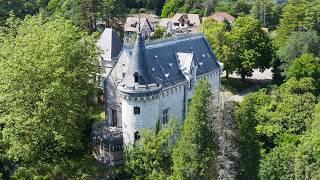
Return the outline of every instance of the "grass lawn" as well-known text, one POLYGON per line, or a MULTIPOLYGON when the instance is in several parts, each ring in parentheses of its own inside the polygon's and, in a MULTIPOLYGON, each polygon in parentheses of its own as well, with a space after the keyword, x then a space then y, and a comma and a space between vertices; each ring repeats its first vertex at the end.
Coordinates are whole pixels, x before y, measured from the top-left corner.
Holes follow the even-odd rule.
POLYGON ((253 86, 253 84, 252 82, 247 80, 244 82, 240 81, 242 80, 238 78, 233 78, 229 77, 228 80, 226 77, 222 77, 221 80, 221 91, 226 92, 224 91, 229 91, 233 94, 237 94, 247 89, 252 86, 253 86))

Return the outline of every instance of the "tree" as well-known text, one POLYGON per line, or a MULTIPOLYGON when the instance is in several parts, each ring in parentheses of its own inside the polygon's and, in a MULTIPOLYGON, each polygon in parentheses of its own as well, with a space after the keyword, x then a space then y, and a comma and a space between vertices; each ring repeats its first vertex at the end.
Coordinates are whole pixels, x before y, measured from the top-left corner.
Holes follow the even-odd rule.
POLYGON ((238 0, 237 2, 236 0, 232 7, 233 13, 230 13, 235 15, 237 16, 244 15, 246 15, 250 13, 251 6, 252 5, 247 2, 243 0, 238 0))
POLYGON ((315 30, 318 34, 320 31, 320 23, 319 19, 320 13, 318 10, 320 6, 319 0, 289 0, 286 6, 284 7, 282 17, 280 21, 280 25, 277 31, 277 34, 275 38, 275 45, 279 48, 284 45, 284 44, 292 32, 309 30, 310 31, 315 30))
POLYGON ((165 28, 157 28, 153 34, 152 33, 151 39, 159 39, 164 37, 166 29, 165 31, 165 28))
POLYGON ((215 7, 215 11, 220 12, 226 12, 232 15, 237 17, 242 15, 246 15, 250 14, 250 10, 252 5, 246 1, 242 0, 237 0, 239 1, 218 1, 216 6, 215 7))
POLYGON ((74 22, 77 17, 77 6, 79 2, 80 1, 65 0, 67 1, 59 0, 50 0, 47 7, 47 11, 48 15, 53 16, 61 16, 70 19, 74 22))
POLYGON ((162 17, 164 18, 173 16, 177 11, 178 13, 179 8, 183 5, 184 1, 178 0, 167 0, 163 7, 162 11, 161 16, 162 17))
POLYGON ((8 146, 6 153, 10 159, 19 164, 19 168, 30 168, 38 166, 44 163, 59 163, 59 158, 69 157, 74 153, 84 149, 83 141, 84 139, 84 129, 90 122, 88 119, 91 107, 91 101, 96 83, 93 79, 97 72, 97 63, 96 61, 97 53, 95 45, 95 39, 87 34, 80 31, 69 21, 62 18, 52 19, 46 19, 41 16, 27 17, 16 30, 8 31, 9 33, 0 38, 0 77, 0 121, 3 125, 2 133, 3 135, 3 140, 8 146))
POLYGON ((214 135, 212 124, 213 119, 210 118, 212 114, 210 108, 211 108, 212 94, 210 90, 210 84, 206 81, 200 81, 197 87, 196 87, 194 95, 189 106, 188 114, 183 126, 180 139, 177 142, 177 144, 173 151, 172 158, 173 156, 173 175, 174 179, 184 179, 213 178, 216 176, 215 154, 214 135))
POLYGON ((134 145, 126 149, 125 158, 125 169, 126 179, 165 179, 170 176, 172 172, 171 168, 173 163, 172 160, 172 151, 174 146, 175 140, 179 135, 179 129, 178 120, 174 119, 171 119, 167 127, 162 127, 159 132, 155 132, 149 129, 143 130, 141 134, 141 139, 134 145))
POLYGON ((295 172, 294 161, 296 148, 297 148, 294 142, 286 142, 288 143, 283 143, 283 145, 277 147, 271 150, 271 152, 267 153, 269 154, 264 156, 261 160, 259 171, 259 177, 261 180, 288 179, 295 179, 294 172, 295 172))
POLYGON ((294 77, 293 77, 289 79, 283 84, 282 83, 280 90, 283 92, 281 93, 294 94, 300 94, 311 93, 315 95, 316 95, 316 90, 315 80, 309 77, 307 77, 299 79, 299 80, 294 77))
POLYGON ((48 10, 49 14, 60 16, 70 19, 78 26, 83 29, 90 31, 90 32, 97 31, 98 29, 97 25, 100 24, 104 25, 104 27, 115 28, 118 32, 122 32, 122 25, 124 22, 127 11, 126 6, 125 8, 124 0, 79 0, 75 1, 69 0, 66 1, 62 0, 51 0, 48 4, 48 10))
POLYGON ((260 155, 259 151, 261 147, 258 140, 258 136, 255 128, 259 123, 256 115, 259 109, 265 104, 269 103, 270 99, 267 94, 267 92, 265 89, 245 97, 236 110, 235 115, 236 125, 236 129, 238 132, 238 138, 240 158, 239 157, 237 172, 237 179, 257 179, 260 155))
POLYGON ((294 60, 289 67, 286 72, 286 76, 288 79, 293 77, 299 80, 300 79, 307 77, 313 78, 315 80, 316 86, 319 90, 320 88, 320 58, 313 56, 315 55, 309 54, 305 54, 301 56, 301 57, 294 60))
POLYGON ((206 7, 204 6, 209 5, 208 4, 206 0, 185 0, 183 7, 181 7, 180 11, 186 13, 190 13, 199 14, 200 16, 204 16, 205 12, 206 11, 207 11, 206 14, 211 14, 212 10, 209 9, 208 6, 206 7))
POLYGON ((215 1, 213 0, 167 0, 163 7, 161 17, 163 17, 164 18, 173 16, 174 14, 178 12, 183 13, 193 13, 201 15, 199 16, 209 15, 213 10, 213 6, 215 3, 215 1))
POLYGON ((124 4, 124 0, 99 0, 101 5, 98 11, 98 19, 101 19, 104 24, 106 28, 112 28, 114 29, 122 35, 123 31, 123 25, 125 22, 126 17, 127 13, 127 10, 124 4))
POLYGON ((270 38, 268 36, 261 28, 259 21, 247 16, 238 17, 233 28, 228 37, 230 43, 230 47, 236 56, 232 60, 236 69, 236 73, 240 74, 243 81, 244 81, 246 76, 251 76, 253 69, 258 68, 262 71, 267 68, 269 68, 273 58, 274 53, 270 38))
POLYGON ((306 31, 304 32, 294 32, 289 36, 287 41, 286 42, 278 51, 278 55, 281 59, 282 63, 282 68, 285 72, 293 60, 300 57, 302 55, 307 53, 311 53, 317 56, 320 55, 320 38, 315 31, 306 31))
POLYGON ((261 161, 260 170, 259 175, 260 179, 318 179, 320 170, 319 166, 320 164, 320 158, 316 155, 320 152, 318 150, 320 146, 319 141, 319 104, 315 108, 313 119, 312 126, 309 127, 307 131, 299 136, 295 135, 286 135, 287 137, 281 139, 287 139, 284 141, 280 141, 279 145, 273 149, 267 154, 264 157, 261 161))
POLYGON ((240 152, 238 179, 257 179, 258 171, 257 167, 259 167, 259 177, 262 179, 273 179, 282 178, 286 179, 294 177, 295 169, 294 161, 297 150, 297 146, 300 142, 299 137, 312 127, 314 107, 317 102, 317 97, 313 94, 314 90, 312 78, 303 78, 299 80, 292 78, 279 87, 274 89, 269 92, 265 89, 251 94, 244 98, 236 112, 237 129, 239 132, 239 154, 240 152), (260 155, 262 158, 259 163, 260 155))
POLYGON ((301 144, 299 145, 295 160, 295 175, 297 179, 318 179, 320 176, 320 159, 318 155, 320 152, 319 153, 320 143, 320 138, 319 140, 320 135, 319 131, 320 119, 320 104, 318 104, 315 108, 314 119, 312 124, 313 124, 309 130, 301 139, 301 144))
POLYGON ((228 28, 228 24, 224 23, 219 23, 211 19, 207 19, 202 24, 203 28, 202 28, 217 57, 221 63, 222 62, 224 65, 224 69, 226 72, 226 77, 228 78, 229 73, 234 71, 235 67, 233 61, 232 61, 235 55, 232 51, 230 47, 230 43, 228 39, 228 35, 227 35, 229 30, 228 28))
POLYGON ((279 24, 280 17, 283 6, 282 4, 277 4, 273 1, 269 0, 255 0, 252 6, 251 13, 252 16, 260 21, 263 26, 271 29, 275 29, 279 24))
POLYGON ((19 18, 23 18, 22 19, 27 15, 33 15, 37 14, 40 10, 45 10, 48 2, 48 0, 1 0, 0 3, 0 8, 1 6, 0 13, 0 24, 4 24, 9 16, 10 12, 11 12, 19 18))

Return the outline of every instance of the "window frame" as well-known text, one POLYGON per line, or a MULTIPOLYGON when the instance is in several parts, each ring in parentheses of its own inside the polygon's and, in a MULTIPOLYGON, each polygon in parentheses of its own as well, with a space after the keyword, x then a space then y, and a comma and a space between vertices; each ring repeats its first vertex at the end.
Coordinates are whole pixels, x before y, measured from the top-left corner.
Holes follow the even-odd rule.
POLYGON ((134 106, 133 112, 134 110, 134 115, 139 115, 141 112, 140 107, 136 106, 134 106))
POLYGON ((162 124, 164 125, 169 123, 169 108, 165 108, 167 109, 163 109, 162 112, 162 124))

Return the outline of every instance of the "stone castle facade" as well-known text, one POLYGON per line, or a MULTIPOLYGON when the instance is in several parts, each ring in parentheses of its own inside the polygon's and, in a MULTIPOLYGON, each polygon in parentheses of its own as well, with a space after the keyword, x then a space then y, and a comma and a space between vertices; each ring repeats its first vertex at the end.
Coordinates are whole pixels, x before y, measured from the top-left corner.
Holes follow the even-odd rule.
POLYGON ((144 42, 142 33, 138 32, 136 41, 134 45, 123 45, 113 30, 106 29, 99 40, 98 45, 102 51, 100 64, 102 69, 101 73, 101 77, 105 100, 106 121, 103 123, 96 123, 92 129, 92 138, 94 149, 94 154, 98 161, 110 165, 123 164, 124 147, 133 143, 139 139, 141 130, 147 128, 156 130, 158 122, 165 126, 169 122, 171 118, 177 118, 182 124, 186 116, 188 105, 193 94, 198 81, 205 78, 211 85, 211 89, 216 100, 219 100, 220 79, 222 68, 204 35, 200 33, 183 35, 149 42, 144 42))
POLYGON ((121 52, 118 60, 114 61, 114 66, 109 70, 104 82, 104 90, 106 101, 107 126, 116 127, 122 130, 123 136, 123 141, 125 145, 134 143, 139 137, 140 130, 146 128, 155 129, 159 120, 163 125, 167 124, 171 117, 178 118, 181 122, 185 119, 187 108, 194 91, 197 82, 202 79, 207 79, 211 85, 214 98, 219 99, 221 68, 216 57, 203 34, 197 34, 187 35, 151 42, 145 43, 140 32, 138 36, 134 46, 124 47, 121 52))

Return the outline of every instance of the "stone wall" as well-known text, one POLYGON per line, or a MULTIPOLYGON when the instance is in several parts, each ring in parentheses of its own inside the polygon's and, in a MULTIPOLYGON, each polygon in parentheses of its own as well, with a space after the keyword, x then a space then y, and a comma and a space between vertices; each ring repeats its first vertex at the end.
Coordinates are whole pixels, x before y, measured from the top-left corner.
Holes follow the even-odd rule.
POLYGON ((159 115, 159 119, 160 121, 162 120, 162 116, 163 110, 168 109, 169 109, 168 114, 169 112, 169 118, 173 118, 171 117, 177 118, 181 121, 183 120, 184 116, 184 94, 185 88, 186 83, 182 83, 180 84, 175 86, 170 88, 170 89, 163 90, 160 94, 160 105, 159 110, 160 110, 158 114, 159 115))
POLYGON ((123 98, 122 101, 122 124, 124 143, 127 144, 132 144, 134 141, 134 134, 137 130, 139 132, 141 129, 146 128, 153 129, 155 130, 158 118, 159 106, 159 95, 155 95, 147 98, 138 99, 132 98, 123 98), (139 107, 140 109, 140 114, 134 114, 134 107, 139 107))
MULTIPOLYGON (((105 86, 106 86, 105 90, 106 102, 106 110, 108 115, 110 116, 111 114, 111 109, 114 109, 121 113, 121 98, 117 89, 117 87, 120 82, 123 78, 123 73, 125 73, 127 69, 127 62, 129 58, 126 56, 128 56, 128 52, 124 51, 119 58, 109 76, 107 77, 105 86)), ((122 124, 121 120, 121 116, 119 116, 118 119, 118 126, 122 124)), ((111 125, 111 119, 112 118, 108 117, 108 124, 111 125)))
MULTIPOLYGON (((128 52, 123 52, 107 79, 106 88, 106 105, 107 113, 111 115, 110 111, 113 109, 117 110, 119 114, 118 121, 118 127, 122 126, 124 134, 125 143, 134 141, 134 132, 138 131, 143 128, 150 128, 155 129, 157 121, 162 119, 163 110, 168 108, 169 119, 173 117, 178 118, 182 122, 186 115, 188 102, 192 97, 194 92, 195 86, 190 88, 189 83, 186 81, 171 87, 163 89, 159 94, 156 99, 140 100, 133 100, 123 99, 118 92, 117 87, 127 69, 128 52), (135 115, 133 110, 134 106, 140 107, 140 115, 135 115)), ((203 79, 207 79, 211 85, 215 98, 218 99, 220 90, 220 69, 197 77, 197 81, 203 79)), ((111 118, 108 118, 108 124, 111 125, 111 118)))

